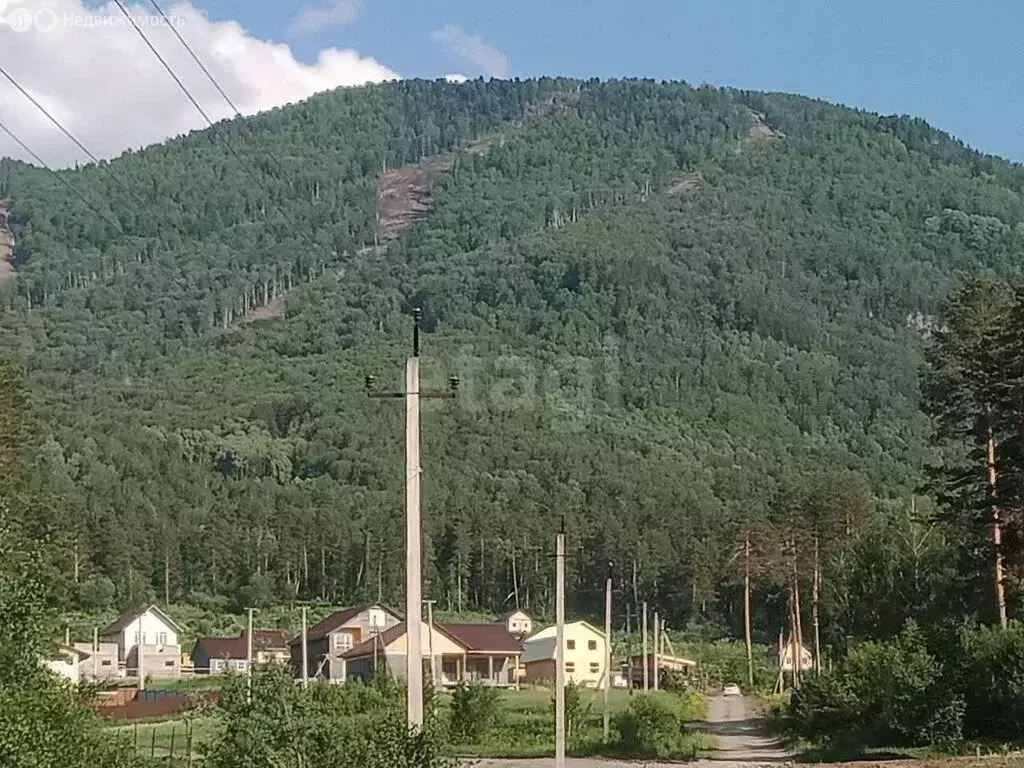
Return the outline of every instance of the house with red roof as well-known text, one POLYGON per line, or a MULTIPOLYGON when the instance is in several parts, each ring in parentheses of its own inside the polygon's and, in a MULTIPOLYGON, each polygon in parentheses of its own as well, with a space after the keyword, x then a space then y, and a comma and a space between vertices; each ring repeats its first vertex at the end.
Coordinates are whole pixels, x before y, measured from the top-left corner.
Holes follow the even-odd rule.
MULTIPOLYGON (((343 658, 346 653, 399 624, 403 619, 394 611, 381 603, 347 608, 336 612, 308 629, 306 637, 307 675, 309 679, 320 678, 342 683, 346 678, 346 665, 343 658)), ((301 633, 288 643, 294 678, 302 679, 302 661, 303 657, 302 638, 301 633)))
MULTIPOLYGON (((422 626, 421 645, 425 679, 432 676, 439 687, 453 686, 461 682, 479 681, 496 685, 517 685, 518 658, 522 651, 522 642, 510 633, 504 623, 488 624, 435 624, 431 627, 425 622, 422 626)), ((367 681, 384 668, 395 678, 405 679, 407 667, 407 625, 402 622, 344 653, 345 676, 367 681)))
MULTIPOLYGON (((230 670, 243 671, 248 670, 248 632, 244 631, 236 637, 207 637, 198 639, 194 647, 192 655, 194 665, 197 672, 207 672, 211 674, 223 673, 230 670)), ((257 665, 288 662, 289 658, 287 639, 284 633, 278 630, 253 630, 252 643, 253 663, 257 665)))

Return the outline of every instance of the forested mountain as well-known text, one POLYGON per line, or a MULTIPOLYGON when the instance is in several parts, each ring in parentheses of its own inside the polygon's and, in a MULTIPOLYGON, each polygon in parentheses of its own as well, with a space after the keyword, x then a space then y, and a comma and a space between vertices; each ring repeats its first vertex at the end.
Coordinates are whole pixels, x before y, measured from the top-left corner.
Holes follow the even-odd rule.
POLYGON ((788 586, 819 595, 825 643, 892 634, 905 618, 955 598, 955 561, 923 490, 926 469, 956 447, 935 448, 919 385, 928 337, 942 326, 945 297, 968 276, 1012 276, 1024 241, 1024 169, 975 152, 917 119, 872 115, 794 96, 645 82, 541 81, 447 83, 408 81, 332 93, 59 176, 10 160, 0 164, 0 189, 18 245, 17 278, 5 284, 2 342, 23 370, 50 434, 36 460, 34 483, 62 497, 68 573, 87 604, 130 604, 150 595, 219 606, 293 599, 402 599, 403 409, 365 396, 364 375, 398 388, 409 344, 410 310, 423 307, 426 384, 441 387, 451 373, 464 381, 458 400, 428 405, 422 422, 427 595, 455 608, 499 610, 517 601, 541 613, 551 610, 552 536, 564 515, 570 535, 571 610, 598 613, 606 563, 613 560, 620 597, 659 605, 673 623, 743 625, 742 584, 746 564, 756 585, 755 633, 769 639, 786 624, 788 586), (424 210, 400 235, 378 222, 380 192, 397 168, 396 190, 424 210), (284 317, 239 323, 283 299, 284 317))

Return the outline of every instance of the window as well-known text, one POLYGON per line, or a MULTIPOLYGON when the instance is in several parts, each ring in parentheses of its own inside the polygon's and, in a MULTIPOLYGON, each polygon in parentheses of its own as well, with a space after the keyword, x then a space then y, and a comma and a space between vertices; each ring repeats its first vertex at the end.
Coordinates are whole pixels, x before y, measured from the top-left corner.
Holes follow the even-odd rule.
POLYGON ((157 645, 168 645, 168 634, 165 632, 161 632, 157 634, 157 645))
POLYGON ((594 651, 597 650, 597 645, 596 640, 591 640, 589 641, 588 642, 588 650, 594 651))
POLYGON ((574 673, 575 668, 573 662, 567 662, 565 665, 565 669, 566 673, 570 674, 574 673))
POLYGON ((575 650, 576 646, 576 643, 574 639, 571 639, 567 640, 567 649, 570 650, 575 650))
POLYGON ((107 667, 111 666, 111 660, 107 659, 105 659, 101 661, 101 666, 105 666, 107 667))
POLYGON ((335 650, 344 651, 350 650, 353 646, 353 640, 350 634, 342 632, 333 635, 332 643, 335 650))
POLYGON ((222 666, 221 660, 217 659, 210 659, 210 669, 211 673, 215 673, 219 672, 222 666))
POLYGON ((596 674, 600 671, 599 667, 599 663, 595 662, 590 662, 590 671, 592 674, 596 674))
POLYGON ((174 667, 176 663, 172 660, 168 660, 166 661, 165 662, 165 667, 174 667))

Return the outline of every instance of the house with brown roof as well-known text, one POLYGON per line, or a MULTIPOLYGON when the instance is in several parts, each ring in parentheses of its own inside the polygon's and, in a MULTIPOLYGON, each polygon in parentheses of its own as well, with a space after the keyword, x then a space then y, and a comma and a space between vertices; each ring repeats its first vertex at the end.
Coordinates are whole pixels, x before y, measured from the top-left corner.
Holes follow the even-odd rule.
POLYGON ((461 624, 445 623, 443 628, 454 637, 466 648, 465 661, 465 680, 485 682, 497 685, 517 685, 519 678, 519 660, 523 650, 523 641, 509 631, 507 623, 483 624, 461 624))
MULTIPOLYGON (((349 651, 399 624, 402 619, 395 611, 381 604, 373 604, 345 609, 332 614, 307 630, 307 674, 310 679, 320 678, 341 682, 345 680, 345 663, 342 657, 349 651)), ((290 640, 289 649, 293 673, 296 679, 302 678, 302 635, 290 640)))
POLYGON ((137 676, 139 672, 141 647, 141 666, 144 676, 156 678, 180 677, 181 670, 181 653, 179 643, 181 628, 163 611, 155 605, 149 605, 123 614, 107 627, 99 632, 101 642, 116 644, 119 664, 124 664, 128 676, 137 676))
MULTIPOLYGON (((248 632, 244 631, 236 637, 208 637, 197 640, 192 653, 193 661, 196 671, 200 673, 218 674, 229 670, 244 671, 248 670, 248 632)), ((289 651, 287 639, 284 633, 278 630, 254 630, 252 637, 253 663, 259 665, 289 662, 289 651)))
MULTIPOLYGON (((452 686, 462 682, 477 681, 499 685, 515 685, 517 680, 518 657, 522 650, 522 644, 508 632, 504 624, 436 624, 432 627, 425 623, 421 626, 421 650, 425 677, 430 677, 433 669, 433 678, 439 686, 452 686)), ((405 679, 407 667, 407 628, 403 622, 368 640, 344 654, 344 676, 368 681, 385 666, 390 674, 397 678, 405 679)))

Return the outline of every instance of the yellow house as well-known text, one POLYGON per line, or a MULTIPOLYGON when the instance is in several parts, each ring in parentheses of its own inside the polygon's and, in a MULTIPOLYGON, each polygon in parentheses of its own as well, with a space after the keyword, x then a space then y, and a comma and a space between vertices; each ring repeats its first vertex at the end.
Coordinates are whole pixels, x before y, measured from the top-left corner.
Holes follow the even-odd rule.
MULTIPOLYGON (((608 684, 608 675, 605 666, 605 634, 584 620, 565 624, 564 631, 565 648, 564 652, 565 674, 566 681, 587 687, 603 687, 608 684)), ((555 679, 556 639, 556 626, 550 626, 529 637, 524 643, 522 661, 525 668, 525 681, 529 683, 552 683, 555 679)))

